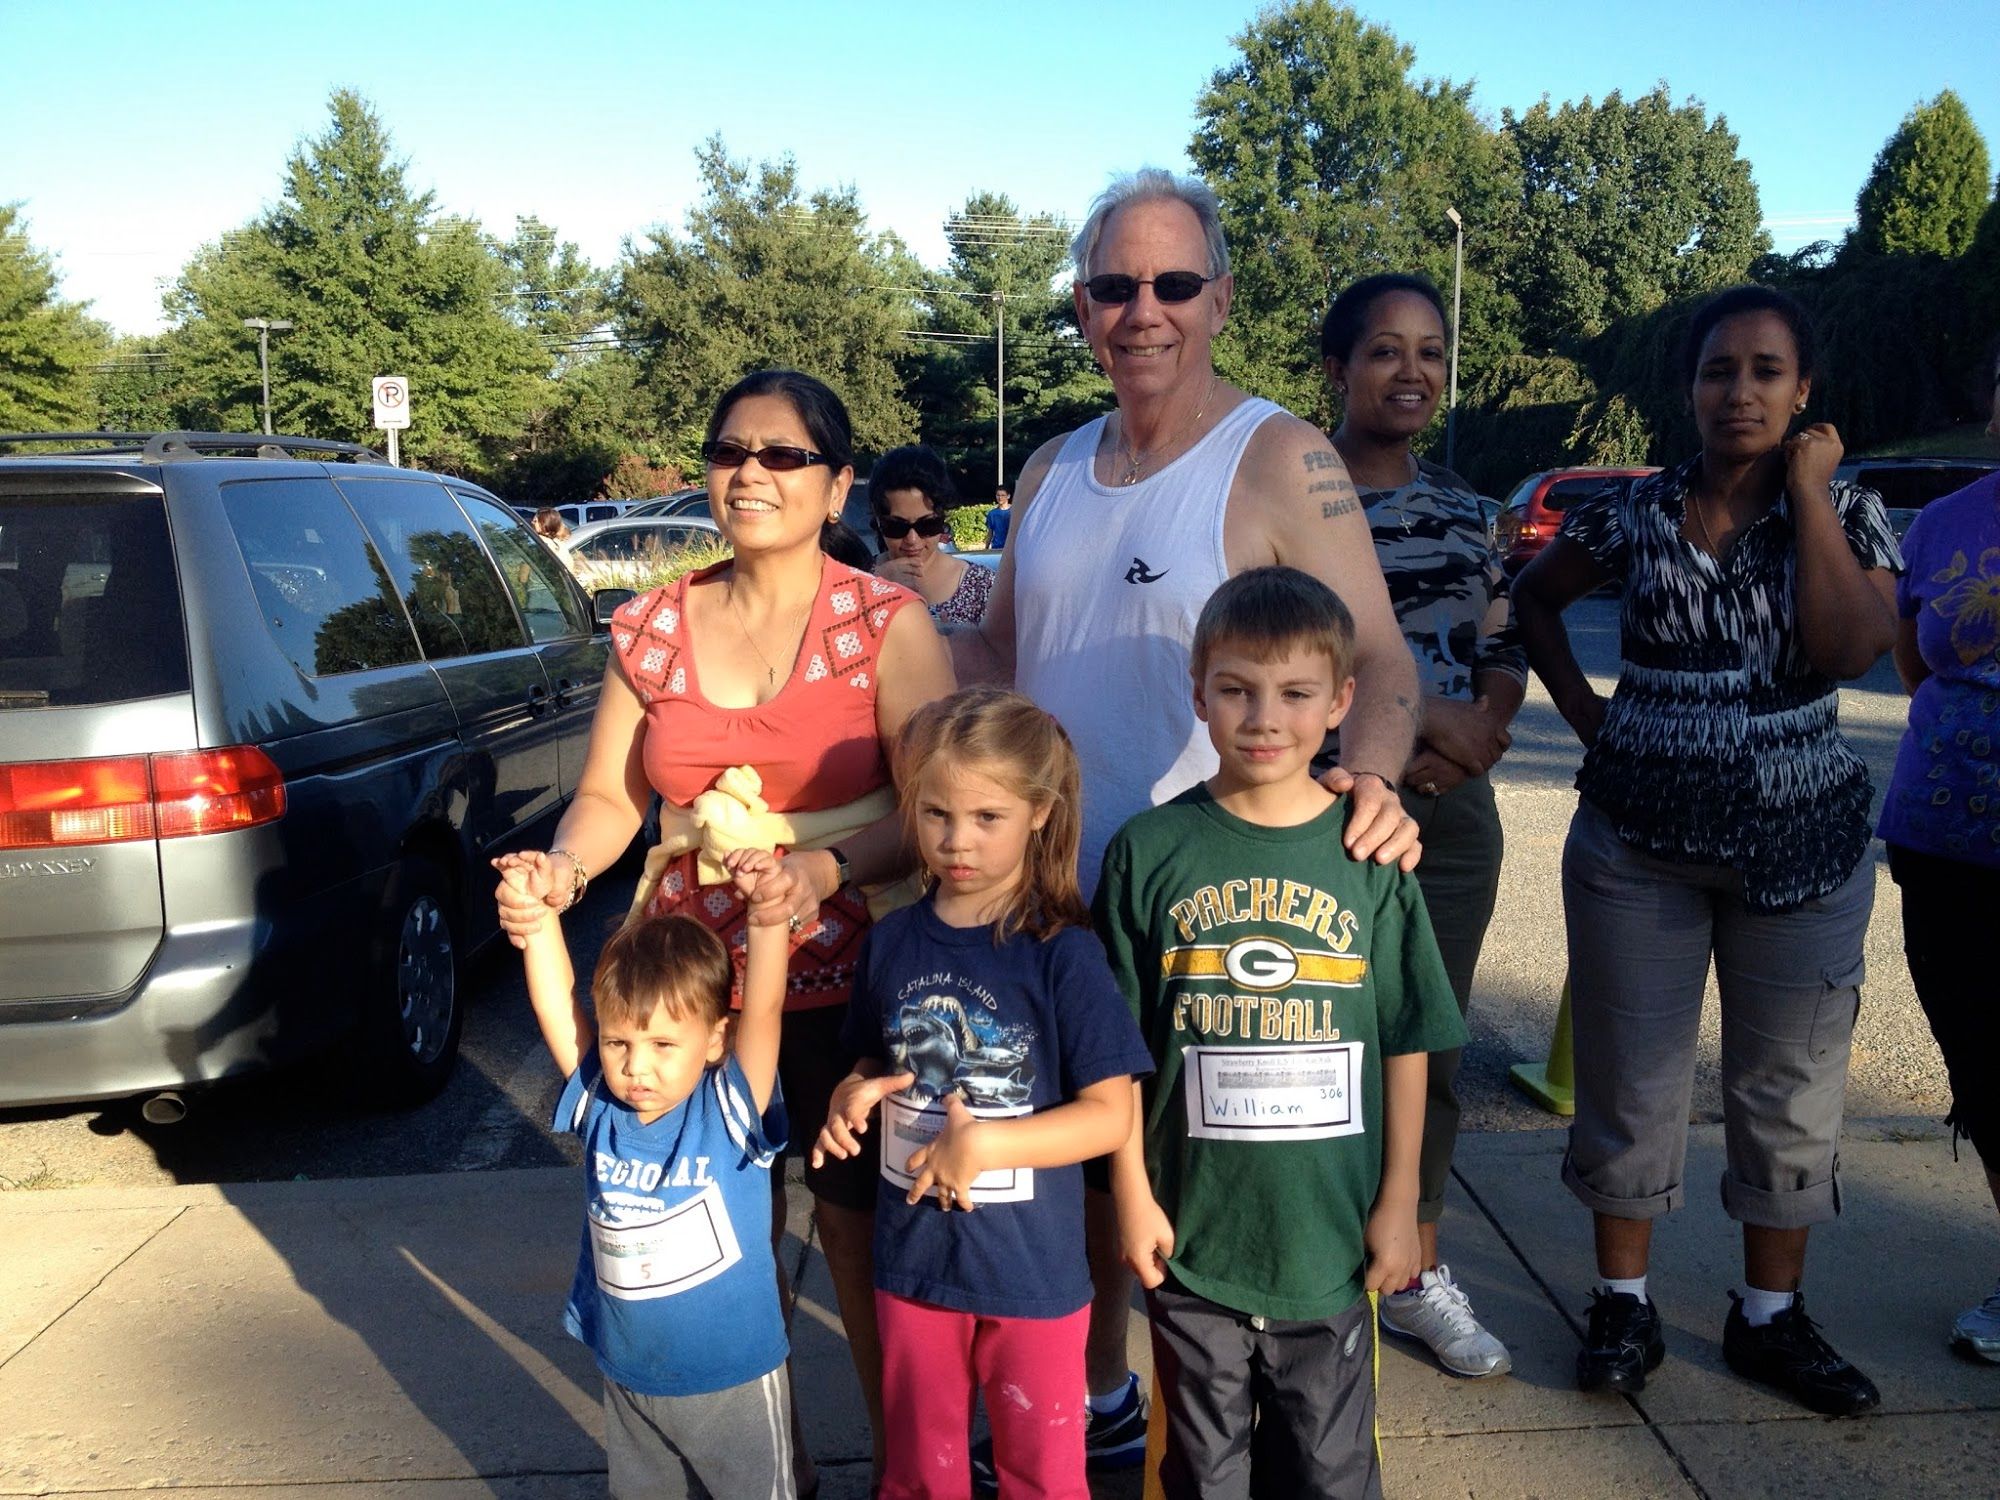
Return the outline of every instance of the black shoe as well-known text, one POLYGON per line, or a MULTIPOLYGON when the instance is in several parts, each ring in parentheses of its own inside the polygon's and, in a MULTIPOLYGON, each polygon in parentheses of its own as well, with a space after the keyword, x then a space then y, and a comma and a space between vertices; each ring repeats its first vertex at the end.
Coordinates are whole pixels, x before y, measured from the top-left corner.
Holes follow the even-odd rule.
POLYGON ((1656 1305, 1628 1293, 1611 1292, 1600 1289, 1592 1292, 1586 1341, 1577 1358, 1577 1383, 1580 1390, 1636 1393, 1644 1389, 1647 1373, 1662 1363, 1665 1349, 1661 1320, 1656 1305))
POLYGON ((1750 1326, 1742 1311, 1742 1298, 1733 1291, 1722 1343, 1726 1362, 1738 1375, 1776 1387, 1815 1412, 1835 1416, 1858 1415, 1880 1405, 1880 1395, 1874 1384, 1826 1341, 1804 1310, 1802 1294, 1795 1295, 1792 1306, 1761 1327, 1750 1326))

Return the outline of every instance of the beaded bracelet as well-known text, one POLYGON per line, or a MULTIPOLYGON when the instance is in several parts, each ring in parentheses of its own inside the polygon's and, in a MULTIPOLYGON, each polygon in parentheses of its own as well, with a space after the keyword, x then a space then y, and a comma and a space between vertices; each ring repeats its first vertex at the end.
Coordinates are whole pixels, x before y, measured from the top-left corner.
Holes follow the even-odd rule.
POLYGON ((588 886, 589 876, 580 857, 567 848, 554 848, 549 851, 550 857, 561 856, 566 858, 572 863, 573 873, 572 886, 567 900, 558 911, 566 912, 575 906, 582 898, 588 886))

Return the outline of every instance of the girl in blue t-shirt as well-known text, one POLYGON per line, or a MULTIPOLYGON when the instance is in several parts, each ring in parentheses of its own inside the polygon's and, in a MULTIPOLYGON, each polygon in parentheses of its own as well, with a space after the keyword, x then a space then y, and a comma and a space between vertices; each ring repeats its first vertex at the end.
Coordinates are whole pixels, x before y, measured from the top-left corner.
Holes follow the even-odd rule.
POLYGON ((918 709, 902 730, 895 761, 905 819, 931 882, 927 898, 878 922, 866 937, 843 1039, 859 1060, 835 1093, 813 1155, 851 1157, 879 1106, 882 1138, 874 1259, 888 1453, 880 1494, 889 1500, 968 1493, 968 1433, 974 1388, 984 1391, 1002 1489, 1084 1500, 1084 1348, 1091 1291, 1084 1254, 1081 1162, 1113 1151, 1132 1128, 1134 1078, 1151 1072, 1151 1060, 1095 936, 1075 877, 1081 825, 1079 769, 1068 739, 1053 718, 1015 693, 976 687, 918 709))

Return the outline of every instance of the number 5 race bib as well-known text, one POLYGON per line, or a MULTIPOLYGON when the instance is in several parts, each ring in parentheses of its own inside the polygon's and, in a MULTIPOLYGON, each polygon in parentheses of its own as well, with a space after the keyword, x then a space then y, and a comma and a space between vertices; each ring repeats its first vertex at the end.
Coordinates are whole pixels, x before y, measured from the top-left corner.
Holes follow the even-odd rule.
POLYGON ((648 1222, 612 1225, 590 1220, 595 1275, 606 1295, 627 1300, 642 1300, 676 1294, 701 1284, 729 1269, 742 1257, 718 1184, 711 1184, 699 1194, 648 1222))
POLYGON ((1194 1139, 1249 1141, 1300 1141, 1359 1134, 1364 1130, 1361 1093, 1362 1042, 1263 1047, 1189 1046, 1182 1052, 1188 1135, 1194 1139))
MULTIPOLYGON (((942 1131, 948 1117, 943 1100, 920 1107, 899 1094, 886 1096, 881 1103, 881 1175, 906 1194, 917 1178, 907 1165, 911 1155, 929 1144, 942 1131)), ((980 1174, 971 1185, 970 1196, 974 1204, 1032 1201, 1034 1194, 1033 1168, 993 1169, 980 1174)), ((1023 1116, 1032 1112, 1027 1108, 992 1107, 973 1108, 972 1113, 979 1119, 999 1119, 1023 1116)))

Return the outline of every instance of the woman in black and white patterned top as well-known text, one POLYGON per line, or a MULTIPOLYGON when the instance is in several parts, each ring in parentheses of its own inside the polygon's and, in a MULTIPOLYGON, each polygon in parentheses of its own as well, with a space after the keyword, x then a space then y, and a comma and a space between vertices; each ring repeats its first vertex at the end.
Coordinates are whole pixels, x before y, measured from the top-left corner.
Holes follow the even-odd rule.
POLYGON ((1729 1366, 1829 1414, 1855 1414, 1879 1403, 1875 1387, 1819 1335, 1798 1294, 1809 1228, 1839 1212, 1835 1154, 1872 892, 1866 771, 1837 731, 1837 682, 1863 674, 1894 641, 1893 576, 1902 565, 1878 495, 1833 479, 1841 441, 1826 423, 1788 435, 1813 386, 1812 330, 1797 303, 1764 287, 1739 287, 1712 299, 1693 316, 1684 366, 1703 449, 1698 457, 1568 513, 1561 533, 1517 581, 1513 599, 1531 664, 1587 749, 1563 869, 1577 1071, 1576 1111, 1563 1179, 1593 1213, 1599 1276, 1577 1378, 1585 1390, 1637 1391, 1664 1353, 1660 1319, 1644 1288, 1653 1219, 1679 1204, 1702 996, 1712 953, 1721 994, 1726 1212, 1743 1225, 1745 1294, 1732 1296, 1722 1341, 1729 1366), (1607 704, 1578 669, 1560 617, 1566 605, 1611 579, 1623 580, 1620 683, 1607 704))

